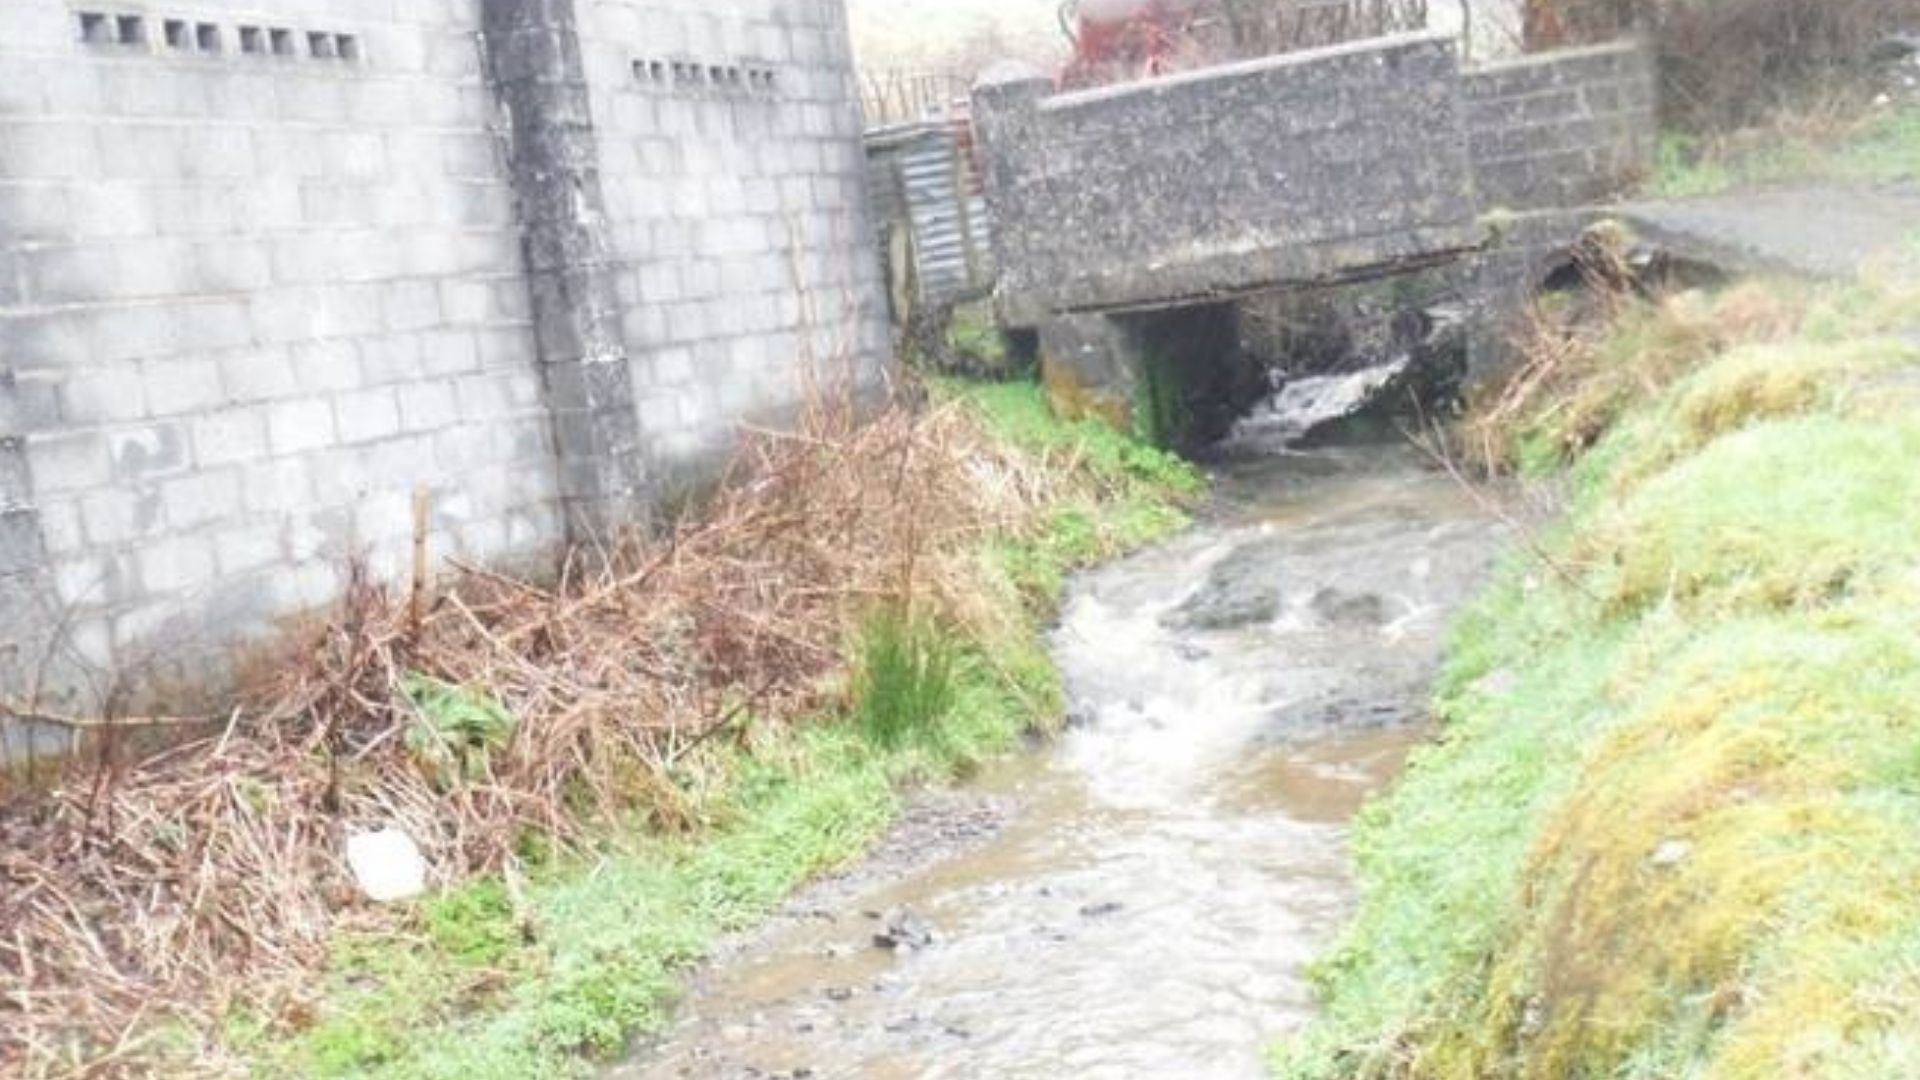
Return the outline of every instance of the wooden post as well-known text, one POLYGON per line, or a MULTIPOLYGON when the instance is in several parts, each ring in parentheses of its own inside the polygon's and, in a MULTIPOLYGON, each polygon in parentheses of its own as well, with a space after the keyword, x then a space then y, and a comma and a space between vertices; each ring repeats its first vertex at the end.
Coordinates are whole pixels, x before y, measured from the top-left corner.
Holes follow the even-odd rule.
POLYGON ((424 484, 415 488, 412 505, 413 540, 412 547, 412 580, 409 609, 409 621, 410 633, 417 637, 420 632, 427 603, 429 571, 430 490, 424 484))

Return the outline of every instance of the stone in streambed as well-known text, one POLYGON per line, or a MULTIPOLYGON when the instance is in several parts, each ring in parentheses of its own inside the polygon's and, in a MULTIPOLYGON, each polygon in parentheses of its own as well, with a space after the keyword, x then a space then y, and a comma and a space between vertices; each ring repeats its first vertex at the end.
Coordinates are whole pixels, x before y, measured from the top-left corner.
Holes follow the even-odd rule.
POLYGON ((1201 587, 1161 619, 1163 624, 1175 629, 1224 630, 1271 622, 1280 614, 1283 602, 1279 564, 1287 556, 1286 538, 1271 538, 1248 543, 1236 548, 1212 568, 1201 587))
POLYGON ((931 924, 910 909, 898 908, 884 916, 882 929, 873 936, 874 946, 898 952, 908 952, 929 947, 934 943, 935 937, 931 924))
POLYGON ((1380 595, 1371 593, 1350 593, 1334 587, 1325 587, 1316 592, 1308 603, 1315 616, 1325 624, 1342 628, 1360 628, 1381 626, 1389 621, 1388 601, 1380 595))

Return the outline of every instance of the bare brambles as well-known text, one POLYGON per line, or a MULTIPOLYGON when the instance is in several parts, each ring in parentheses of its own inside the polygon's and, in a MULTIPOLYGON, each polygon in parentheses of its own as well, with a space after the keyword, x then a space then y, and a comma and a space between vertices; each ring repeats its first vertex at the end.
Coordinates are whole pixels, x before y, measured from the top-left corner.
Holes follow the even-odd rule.
POLYGON ((919 415, 895 410, 862 427, 847 409, 817 410, 795 434, 754 433, 705 510, 659 539, 632 537, 613 552, 575 553, 552 582, 538 583, 458 565, 416 619, 408 596, 360 577, 327 623, 289 643, 276 672, 253 687, 214 734, 120 770, 82 761, 51 792, 8 808, 0 829, 0 1065, 6 1075, 114 1075, 142 1056, 142 1040, 177 1019, 200 1031, 239 997, 261 1015, 298 1021, 304 979, 324 963, 332 930, 388 918, 361 903, 341 857, 348 831, 397 826, 421 844, 440 883, 505 868, 509 882, 525 845, 580 847, 615 824, 641 822, 665 831, 689 827, 688 797, 672 773, 700 747, 841 710, 848 637, 876 605, 898 604, 985 636, 997 611, 970 599, 964 582, 983 538, 1028 536, 1052 502, 1089 480, 992 440, 965 409, 947 405, 919 415))

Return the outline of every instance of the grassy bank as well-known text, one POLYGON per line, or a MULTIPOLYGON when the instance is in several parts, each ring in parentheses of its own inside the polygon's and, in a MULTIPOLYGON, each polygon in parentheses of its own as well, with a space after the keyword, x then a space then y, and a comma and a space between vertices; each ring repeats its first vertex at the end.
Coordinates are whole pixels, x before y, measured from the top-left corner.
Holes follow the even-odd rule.
MULTIPOLYGON (((400 921, 336 936, 323 991, 295 1030, 237 1008, 227 1017, 227 1041, 263 1076, 477 1079, 581 1076, 667 1016, 677 977, 719 934, 752 924, 805 879, 856 855, 889 821, 904 785, 950 778, 1058 716, 1060 691, 1039 634, 1069 570, 1163 535, 1185 522, 1178 504, 1198 489, 1198 476, 1181 463, 1095 425, 1057 423, 1031 385, 936 388, 936 410, 960 410, 994 448, 1018 465, 1015 482, 1047 488, 1020 527, 983 529, 966 541, 941 587, 904 609, 885 607, 849 617, 845 659, 824 709, 800 723, 737 725, 738 731, 676 761, 672 777, 683 827, 667 831, 647 822, 605 835, 586 853, 544 857, 536 846, 508 868, 442 892, 400 921)), ((996 469, 984 459, 964 468, 996 469)))
POLYGON ((1325 1019, 1276 1051, 1275 1074, 1287 1078, 1878 1077, 1920 1076, 1920 464, 1920 290, 1898 285, 1821 289, 1746 284, 1718 297, 1694 295, 1627 309, 1608 334, 1571 349, 1483 433, 1536 482, 1562 491, 1566 513, 1459 623, 1437 701, 1444 729, 1392 793, 1362 814, 1354 842, 1365 899, 1342 943, 1317 966, 1325 1019))
POLYGON ((1662 142, 1653 193, 1665 197, 1713 195, 1752 187, 1813 182, 1892 184, 1920 182, 1920 105, 1910 104, 1784 114, 1766 126, 1705 136, 1669 133, 1662 142))

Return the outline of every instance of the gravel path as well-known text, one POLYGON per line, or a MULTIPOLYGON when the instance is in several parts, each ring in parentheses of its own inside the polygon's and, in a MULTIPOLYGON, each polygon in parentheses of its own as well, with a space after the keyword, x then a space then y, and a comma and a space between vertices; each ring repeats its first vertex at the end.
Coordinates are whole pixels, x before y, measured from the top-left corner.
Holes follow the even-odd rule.
POLYGON ((1637 227, 1642 236, 1685 256, 1696 257, 1734 271, 1791 273, 1819 277, 1850 277, 1877 270, 1920 270, 1920 187, 1865 189, 1805 187, 1740 193, 1692 199, 1630 203, 1617 209, 1618 215, 1637 227))

